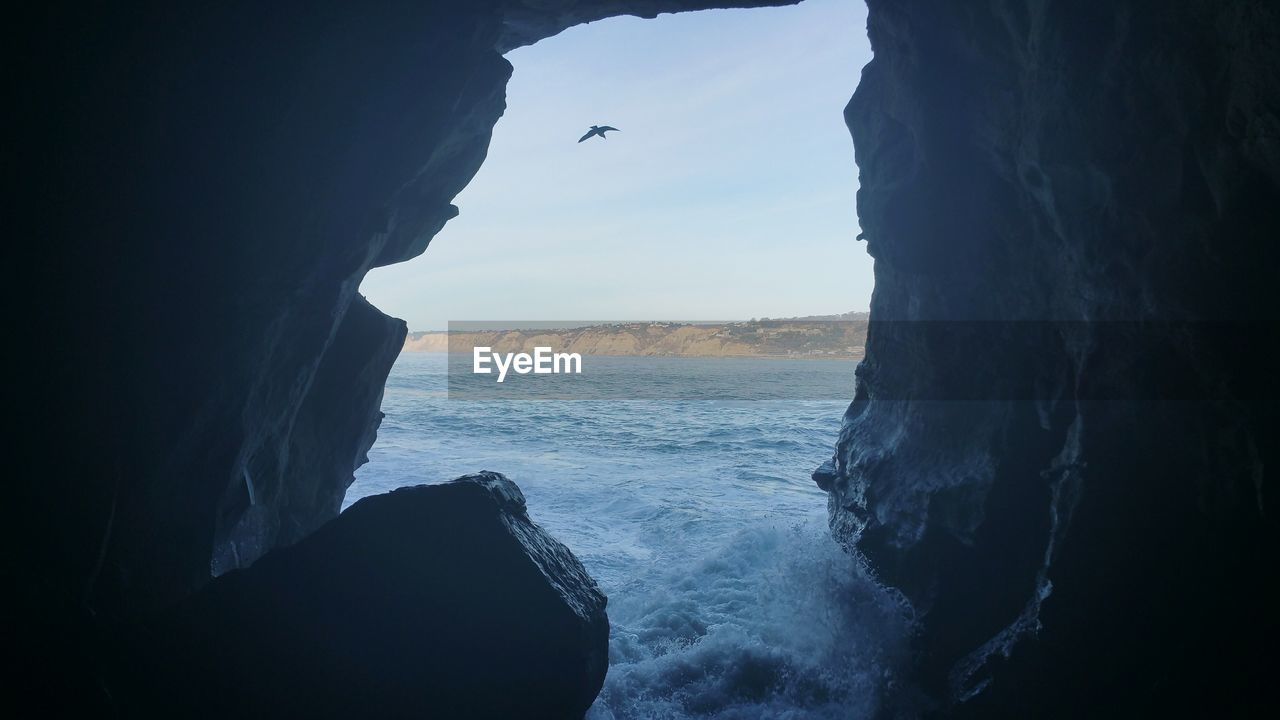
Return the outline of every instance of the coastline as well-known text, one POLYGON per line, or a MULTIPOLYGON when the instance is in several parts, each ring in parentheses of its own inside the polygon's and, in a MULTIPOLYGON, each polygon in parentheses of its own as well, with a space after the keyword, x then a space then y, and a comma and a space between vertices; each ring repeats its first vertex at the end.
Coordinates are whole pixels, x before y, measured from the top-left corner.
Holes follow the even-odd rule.
POLYGON ((560 329, 477 329, 471 328, 416 332, 406 335, 401 352, 439 352, 468 353, 478 346, 506 353, 528 353, 540 346, 587 356, 614 357, 646 357, 820 359, 860 360, 864 357, 867 327, 865 319, 846 321, 768 320, 713 324, 655 323, 612 323, 560 329))

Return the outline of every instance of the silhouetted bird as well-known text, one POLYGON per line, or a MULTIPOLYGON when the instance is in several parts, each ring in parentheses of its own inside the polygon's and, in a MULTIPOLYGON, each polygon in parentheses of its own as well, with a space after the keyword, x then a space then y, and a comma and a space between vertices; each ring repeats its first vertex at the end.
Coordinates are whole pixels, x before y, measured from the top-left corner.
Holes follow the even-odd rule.
POLYGON ((580 138, 579 143, 597 135, 603 139, 607 139, 605 133, 608 131, 618 131, 618 129, 610 126, 597 126, 593 125, 587 133, 580 138))

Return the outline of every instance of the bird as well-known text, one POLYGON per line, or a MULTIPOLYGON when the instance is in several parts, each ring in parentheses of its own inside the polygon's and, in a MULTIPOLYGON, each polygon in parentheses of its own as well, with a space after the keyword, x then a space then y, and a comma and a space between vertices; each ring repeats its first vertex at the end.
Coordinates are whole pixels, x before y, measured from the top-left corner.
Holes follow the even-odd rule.
POLYGON ((607 139, 605 133, 608 131, 618 131, 618 129, 610 126, 599 126, 593 125, 587 133, 580 138, 578 142, 580 143, 592 137, 597 135, 603 139, 607 139))

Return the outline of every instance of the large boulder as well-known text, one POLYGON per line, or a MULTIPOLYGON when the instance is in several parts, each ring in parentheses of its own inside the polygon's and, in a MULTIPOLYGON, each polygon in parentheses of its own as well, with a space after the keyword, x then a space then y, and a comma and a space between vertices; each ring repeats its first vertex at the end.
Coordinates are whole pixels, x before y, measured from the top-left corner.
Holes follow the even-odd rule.
POLYGON ((485 472, 442 484, 411 487, 363 499, 301 543, 268 554, 250 568, 230 572, 207 586, 151 631, 163 638, 142 667, 145 684, 125 706, 126 710, 175 712, 181 715, 285 717, 496 717, 581 718, 598 693, 607 671, 608 633, 606 598, 571 552, 530 520, 519 487, 500 474, 485 472))

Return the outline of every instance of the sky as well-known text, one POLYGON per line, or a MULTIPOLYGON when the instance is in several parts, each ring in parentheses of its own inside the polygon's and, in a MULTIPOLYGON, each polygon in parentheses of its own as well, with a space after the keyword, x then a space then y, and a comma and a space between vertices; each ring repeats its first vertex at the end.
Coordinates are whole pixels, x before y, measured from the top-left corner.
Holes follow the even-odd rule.
POLYGON ((651 20, 621 17, 579 26, 506 55, 514 67, 504 116, 497 124, 484 166, 454 202, 460 209, 419 258, 370 272, 360 289, 376 307, 407 322, 411 330, 444 329, 449 321, 500 320, 735 320, 829 314, 868 309, 872 287, 872 261, 859 241, 855 202, 857 175, 851 139, 841 115, 871 54, 865 31, 865 5, 859 0, 808 0, 794 7, 667 14, 651 20), (577 139, 592 125, 612 125, 620 131, 578 144, 577 139))

